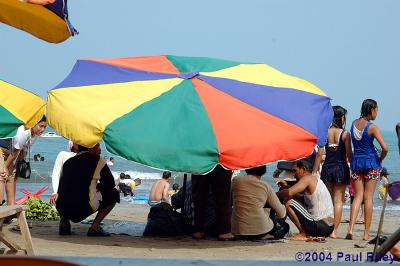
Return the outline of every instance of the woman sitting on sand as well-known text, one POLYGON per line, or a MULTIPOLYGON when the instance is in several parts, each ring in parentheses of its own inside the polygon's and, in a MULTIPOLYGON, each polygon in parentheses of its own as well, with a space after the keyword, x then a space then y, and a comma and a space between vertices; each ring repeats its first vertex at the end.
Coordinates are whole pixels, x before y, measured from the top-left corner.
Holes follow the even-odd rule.
POLYGON ((245 170, 248 175, 242 176, 236 176, 232 181, 232 197, 233 201, 232 224, 232 233, 241 239, 248 240, 283 238, 289 230, 289 225, 284 222, 280 223, 280 228, 271 218, 271 212, 275 213, 281 219, 285 218, 286 214, 286 210, 284 205, 282 205, 271 186, 260 178, 266 173, 266 166, 261 166, 245 170))
POLYGON ((353 239, 353 233, 355 221, 361 204, 364 199, 364 216, 365 226, 363 240, 368 240, 372 217, 373 205, 373 198, 377 181, 380 177, 380 173, 382 168, 382 162, 388 153, 388 149, 385 143, 379 128, 370 121, 376 119, 378 112, 378 106, 376 101, 371 99, 367 99, 363 101, 361 109, 361 117, 353 122, 351 129, 351 137, 354 149, 353 155, 350 166, 352 173, 351 177, 354 181, 355 197, 351 206, 350 221, 347 234, 345 239, 353 239), (373 143, 375 138, 380 145, 382 150, 378 156, 378 154, 373 143))

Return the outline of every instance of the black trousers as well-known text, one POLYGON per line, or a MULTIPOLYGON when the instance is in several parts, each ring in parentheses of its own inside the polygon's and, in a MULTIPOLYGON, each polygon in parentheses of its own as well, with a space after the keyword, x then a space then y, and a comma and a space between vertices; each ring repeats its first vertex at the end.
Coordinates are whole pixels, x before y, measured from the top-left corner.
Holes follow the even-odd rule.
POLYGON ((231 181, 232 171, 227 170, 219 165, 217 165, 214 170, 206 175, 192 175, 192 192, 194 208, 194 232, 204 232, 205 212, 207 205, 207 198, 211 188, 212 195, 214 199, 216 215, 216 227, 218 234, 231 233, 231 214, 232 210, 231 197, 231 181))

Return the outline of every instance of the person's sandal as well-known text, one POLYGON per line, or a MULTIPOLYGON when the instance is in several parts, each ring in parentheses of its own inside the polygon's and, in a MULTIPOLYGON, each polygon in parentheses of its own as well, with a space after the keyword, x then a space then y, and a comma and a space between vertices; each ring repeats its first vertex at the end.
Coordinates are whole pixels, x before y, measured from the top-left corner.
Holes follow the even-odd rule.
POLYGON ((347 240, 353 240, 353 235, 349 233, 348 233, 345 238, 347 240))
POLYGON ((97 230, 94 229, 90 227, 88 230, 87 235, 88 236, 98 236, 103 237, 110 236, 111 234, 103 230, 101 227, 97 230))

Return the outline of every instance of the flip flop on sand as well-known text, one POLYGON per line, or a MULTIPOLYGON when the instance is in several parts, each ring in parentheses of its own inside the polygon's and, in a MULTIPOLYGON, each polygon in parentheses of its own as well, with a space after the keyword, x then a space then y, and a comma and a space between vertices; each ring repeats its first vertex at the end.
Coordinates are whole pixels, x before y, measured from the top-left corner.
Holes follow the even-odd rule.
POLYGON ((345 238, 347 240, 353 240, 353 235, 349 233, 348 233, 345 238))
MULTIPOLYGON (((11 229, 16 232, 20 232, 21 230, 19 225, 14 225, 11 229)), ((27 225, 28 223, 28 228, 31 229, 32 229, 32 226, 33 228, 32 222, 28 222, 27 225)))
POLYGON ((315 242, 324 243, 326 242, 326 238, 324 237, 307 237, 306 242, 315 242))
POLYGON ((372 245, 367 242, 369 241, 364 240, 362 241, 361 241, 357 243, 354 244, 354 247, 357 248, 367 248, 371 246, 372 245))

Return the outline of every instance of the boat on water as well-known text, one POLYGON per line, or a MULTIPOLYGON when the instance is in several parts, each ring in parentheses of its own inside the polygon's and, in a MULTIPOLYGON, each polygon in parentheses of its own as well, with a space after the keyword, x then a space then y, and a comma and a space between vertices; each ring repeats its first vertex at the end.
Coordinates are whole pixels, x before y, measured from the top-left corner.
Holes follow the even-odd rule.
POLYGON ((60 138, 61 136, 56 134, 55 132, 47 132, 43 134, 42 133, 41 137, 46 138, 60 138))

